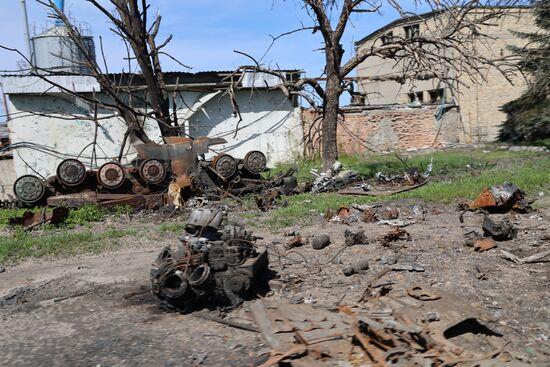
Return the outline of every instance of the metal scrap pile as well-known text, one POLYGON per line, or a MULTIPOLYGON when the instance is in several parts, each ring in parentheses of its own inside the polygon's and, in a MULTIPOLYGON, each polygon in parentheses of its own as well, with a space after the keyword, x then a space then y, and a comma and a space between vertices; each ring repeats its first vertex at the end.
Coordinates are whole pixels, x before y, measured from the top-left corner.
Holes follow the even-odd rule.
POLYGON ((525 192, 520 189, 515 185, 506 181, 503 185, 496 185, 489 188, 485 188, 479 196, 469 204, 467 208, 470 210, 482 209, 490 211, 507 211, 511 210, 519 212, 525 212, 530 210, 530 204, 526 197, 525 192))
POLYGON ((268 181, 263 179, 261 173, 266 169, 267 159, 261 151, 251 151, 242 159, 236 159, 227 154, 219 154, 210 160, 203 158, 212 145, 227 143, 224 139, 202 137, 194 139, 174 137, 167 139, 167 144, 143 144, 135 146, 139 157, 128 165, 123 165, 117 162, 107 162, 96 170, 88 170, 82 162, 76 159, 66 159, 58 165, 56 175, 45 180, 33 175, 25 175, 18 178, 14 185, 14 191, 19 201, 27 206, 46 204, 53 206, 77 206, 88 203, 95 203, 109 206, 127 204, 137 207, 154 208, 169 202, 177 206, 184 205, 189 198, 201 195, 211 198, 259 192, 267 187, 283 185, 282 178, 268 181))
POLYGON ((316 178, 311 189, 311 193, 316 193, 334 191, 338 190, 347 186, 354 182, 358 179, 358 172, 351 170, 342 170, 343 167, 341 163, 337 161, 327 171, 320 173, 316 170, 311 170, 311 174, 315 176, 316 178))
POLYGON ((198 307, 205 302, 219 306, 234 307, 239 305, 248 297, 252 295, 261 287, 268 268, 268 257, 266 249, 258 249, 255 244, 257 238, 241 227, 230 225, 221 226, 225 215, 221 210, 196 209, 192 212, 184 233, 180 238, 181 243, 176 250, 164 248, 154 263, 151 272, 152 292, 159 298, 163 306, 183 312, 188 312, 198 307))
POLYGON ((505 343, 501 335, 479 322, 476 311, 445 292, 437 292, 417 286, 407 290, 400 295, 382 296, 363 304, 328 306, 295 305, 263 301, 256 301, 250 305, 251 318, 271 350, 270 355, 261 367, 282 365, 287 366, 368 366, 440 366, 463 365, 470 362, 498 362, 494 358, 500 354, 505 343))

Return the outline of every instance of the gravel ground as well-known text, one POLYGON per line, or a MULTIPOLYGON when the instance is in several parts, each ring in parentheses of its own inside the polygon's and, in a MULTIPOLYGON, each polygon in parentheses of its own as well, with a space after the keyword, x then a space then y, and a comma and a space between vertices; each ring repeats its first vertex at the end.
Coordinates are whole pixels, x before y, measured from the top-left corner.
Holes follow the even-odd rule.
MULTIPOLYGON (((266 348, 259 334, 236 329, 189 315, 162 312, 148 290, 149 265, 163 246, 177 243, 177 233, 159 233, 156 229, 162 219, 149 215, 123 219, 110 219, 108 223, 98 224, 94 231, 114 226, 139 228, 139 235, 117 240, 123 244, 119 250, 98 255, 83 255, 69 259, 29 260, 0 273, 0 365, 13 366, 141 366, 160 365, 245 366, 261 363, 266 348)), ((391 285, 390 294, 397 294, 414 285, 426 286, 453 294, 465 304, 478 310, 484 322, 510 342, 506 348, 516 358, 543 365, 550 360, 549 287, 550 265, 546 263, 517 265, 499 256, 502 249, 523 257, 549 249, 548 205, 533 213, 493 215, 497 219, 508 217, 519 229, 517 239, 497 243, 499 247, 482 253, 464 245, 464 233, 473 230, 481 231, 482 214, 467 213, 460 224, 458 210, 453 206, 419 203, 409 200, 382 204, 400 210, 400 218, 415 222, 403 228, 410 233, 410 240, 402 239, 384 246, 376 239, 392 229, 386 225, 358 221, 348 225, 324 220, 321 215, 313 215, 309 225, 296 229, 303 237, 312 237, 325 232, 333 242, 321 251, 306 245, 287 251, 283 245, 291 238, 283 236, 284 229, 275 232, 254 227, 256 234, 265 237, 259 242, 270 249, 270 267, 278 273, 267 299, 291 303, 352 304, 357 302, 366 286, 379 272, 390 266, 412 265, 423 271, 390 271, 379 282, 391 285), (345 247, 345 230, 365 230, 367 243, 345 247), (342 274, 343 267, 358 259, 368 259, 369 269, 348 277, 342 274), (426 214, 413 214, 412 206, 421 204, 426 214)), ((228 317, 241 317, 247 303, 241 309, 231 312, 228 317)), ((258 223, 257 219, 247 218, 243 222, 258 223)), ((177 222, 184 219, 172 218, 165 223, 177 222)), ((216 310, 207 310, 209 314, 218 315, 216 310)), ((257 212, 258 217, 268 214, 257 212)))

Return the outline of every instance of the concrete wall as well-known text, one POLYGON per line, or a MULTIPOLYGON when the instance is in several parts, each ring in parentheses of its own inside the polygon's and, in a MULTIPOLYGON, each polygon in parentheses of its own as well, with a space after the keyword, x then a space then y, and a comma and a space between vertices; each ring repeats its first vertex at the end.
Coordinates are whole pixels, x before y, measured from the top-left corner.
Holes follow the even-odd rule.
MULTIPOLYGON (((525 83, 520 77, 514 78, 514 84, 510 84, 500 72, 493 68, 483 72, 485 80, 477 84, 464 75, 458 79, 467 86, 456 84, 457 94, 451 97, 451 91, 447 89, 447 101, 454 99, 460 107, 461 118, 464 128, 464 134, 461 141, 466 143, 492 141, 497 137, 500 128, 507 116, 498 109, 504 104, 520 96, 525 88, 525 83)), ((509 54, 508 45, 522 45, 526 42, 512 32, 532 32, 537 30, 531 11, 527 9, 510 9, 506 16, 498 20, 491 21, 491 26, 481 26, 480 33, 488 35, 492 38, 477 41, 477 52, 489 59, 495 59, 509 54)), ((408 92, 423 92, 425 101, 429 98, 427 91, 445 87, 434 79, 427 80, 408 80, 403 84, 393 81, 370 81, 364 80, 360 82, 360 90, 370 93, 367 102, 374 105, 379 104, 405 103, 409 102, 408 92)), ((377 57, 372 57, 363 62, 357 69, 357 77, 382 76, 401 72, 405 69, 402 63, 395 64, 394 60, 377 57)), ((445 15, 440 15, 420 23, 420 32, 429 36, 437 33, 437 25, 445 22, 445 15)), ((380 34, 360 45, 358 49, 367 48, 381 43, 380 34)), ((384 32, 392 32, 396 35, 403 35, 403 27, 408 24, 401 24, 384 32)))
MULTIPOLYGON (((252 95, 249 91, 237 91, 237 98, 243 120, 238 124, 239 129, 235 137, 238 119, 232 115, 231 103, 228 96, 221 97, 221 93, 205 92, 182 92, 177 101, 178 114, 180 123, 187 120, 186 129, 191 136, 222 137, 229 141, 225 145, 211 147, 217 150, 227 152, 237 157, 243 157, 249 151, 255 149, 263 151, 268 157, 270 165, 287 160, 301 152, 302 130, 299 110, 279 91, 268 92, 256 89, 252 95)), ((60 93, 48 94, 14 94, 8 94, 8 108, 12 117, 9 124, 11 143, 29 142, 47 146, 61 153, 48 153, 27 148, 18 149, 14 155, 15 170, 18 177, 24 174, 38 174, 47 177, 55 174, 56 167, 63 159, 80 155, 81 160, 86 164, 90 165, 91 152, 95 126, 94 122, 82 117, 91 109, 80 100, 60 93)), ((99 110, 98 114, 99 120, 98 139, 98 165, 114 159, 118 156, 126 127, 123 121, 106 110, 99 110)), ((151 120, 146 127, 148 135, 156 141, 161 142, 160 134, 155 122, 151 120)), ((129 146, 125 153, 125 162, 131 161, 135 156, 135 151, 129 146)), ((22 78, 17 78, 17 84, 23 83, 22 78)))
POLYGON ((13 159, 5 157, 0 157, 0 200, 9 200, 14 199, 13 190, 12 190, 14 181, 15 183, 16 176, 13 159))
MULTIPOLYGON (((380 152, 389 152, 403 150, 434 148, 443 147, 459 141, 458 137, 461 132, 460 117, 456 109, 448 110, 438 122, 434 116, 437 108, 432 106, 420 108, 409 108, 405 107, 380 109, 350 110, 344 112, 345 119, 341 120, 338 127, 338 140, 339 152, 345 154, 364 154, 371 151, 380 152)), ((310 124, 314 121, 316 114, 310 110, 305 110, 303 114, 305 132, 309 130, 310 124)), ((315 151, 312 147, 308 147, 309 152, 315 151)), ((320 149, 317 145, 314 149, 320 149)))

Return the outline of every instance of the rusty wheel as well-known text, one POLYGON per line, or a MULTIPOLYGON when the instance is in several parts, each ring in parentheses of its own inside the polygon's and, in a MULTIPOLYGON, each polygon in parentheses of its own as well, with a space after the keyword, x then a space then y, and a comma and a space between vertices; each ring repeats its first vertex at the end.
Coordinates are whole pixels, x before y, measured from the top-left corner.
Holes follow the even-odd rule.
POLYGON ((85 180, 86 176, 86 169, 83 163, 76 159, 66 159, 59 164, 57 168, 57 177, 61 183, 67 186, 78 186, 85 180))
POLYGON ((32 175, 25 175, 20 177, 15 181, 13 189, 15 194, 19 200, 25 203, 30 204, 35 203, 39 201, 44 197, 45 193, 45 187, 42 181, 39 177, 32 175))
POLYGON ((125 171, 123 167, 118 163, 114 162, 110 162, 105 164, 100 167, 97 173, 97 177, 100 184, 107 188, 112 189, 120 187, 124 183, 125 177, 125 171))
POLYGON ((229 178, 236 172, 237 168, 237 163, 235 159, 231 156, 227 154, 221 154, 214 158, 212 163, 213 167, 218 174, 225 179, 229 178))
POLYGON ((142 162, 139 168, 139 173, 142 178, 147 182, 151 184, 158 184, 162 182, 165 178, 167 173, 164 164, 160 161, 154 158, 150 158, 142 162))
POLYGON ((244 166, 250 173, 258 174, 264 171, 267 165, 267 159, 265 155, 260 151, 250 151, 245 155, 244 162, 244 166))

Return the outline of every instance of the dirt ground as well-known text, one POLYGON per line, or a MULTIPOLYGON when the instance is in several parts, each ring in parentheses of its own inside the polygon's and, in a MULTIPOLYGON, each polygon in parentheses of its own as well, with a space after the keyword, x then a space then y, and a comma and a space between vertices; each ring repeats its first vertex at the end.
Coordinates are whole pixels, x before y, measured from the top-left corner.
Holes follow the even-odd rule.
MULTIPOLYGON (((120 250, 99 255, 84 255, 71 259, 29 260, 0 273, 0 365, 11 366, 242 366, 255 365, 265 360, 268 349, 259 334, 234 328, 196 317, 161 311, 148 290, 150 264, 164 245, 177 244, 177 233, 157 233, 157 227, 162 218, 138 216, 118 221, 117 226, 140 228, 140 235, 123 238, 120 250)), ((327 233, 333 242, 323 250, 314 250, 308 245, 287 252, 283 245, 290 237, 283 237, 283 230, 273 231, 253 227, 255 234, 265 238, 259 242, 270 249, 270 267, 279 274, 266 298, 289 303, 352 304, 358 301, 366 285, 375 275, 395 262, 399 265, 414 265, 419 271, 390 271, 379 281, 391 285, 391 292, 396 294, 414 285, 430 286, 434 289, 449 292, 478 311, 484 324, 503 335, 508 344, 505 348, 514 358, 544 366, 550 360, 549 263, 518 265, 499 256, 502 249, 522 257, 550 249, 549 205, 532 213, 494 215, 495 218, 508 217, 519 229, 517 239, 498 243, 498 248, 482 253, 464 245, 464 233, 473 230, 481 231, 482 214, 466 213, 462 224, 456 206, 427 204, 408 200, 382 204, 400 209, 400 218, 415 222, 403 228, 412 236, 383 247, 376 237, 391 230, 389 226, 376 223, 353 222, 349 225, 327 221, 318 213, 312 215, 309 225, 297 228, 303 237, 327 233), (342 275, 342 267, 359 258, 369 258, 369 269, 348 277, 342 275), (345 247, 344 235, 346 229, 366 231, 368 243, 345 247), (414 214, 411 207, 421 204, 425 214, 414 214)), ((226 316, 238 319, 248 307, 246 303, 239 309, 226 316)), ((258 221, 250 218, 242 220, 250 225, 258 221)), ((184 218, 172 218, 168 222, 182 222, 184 218)), ((220 316, 216 310, 207 310, 208 314, 220 316)), ((257 212, 258 217, 268 214, 257 212)))

